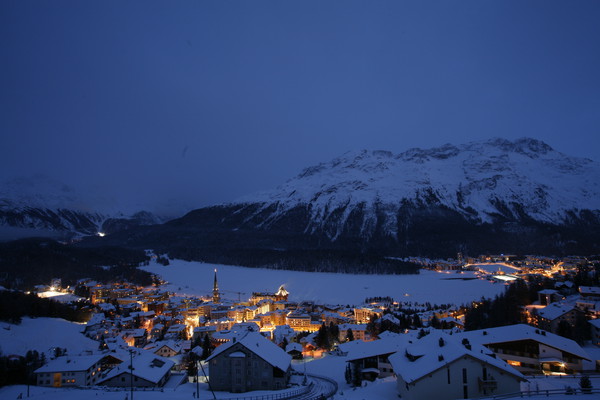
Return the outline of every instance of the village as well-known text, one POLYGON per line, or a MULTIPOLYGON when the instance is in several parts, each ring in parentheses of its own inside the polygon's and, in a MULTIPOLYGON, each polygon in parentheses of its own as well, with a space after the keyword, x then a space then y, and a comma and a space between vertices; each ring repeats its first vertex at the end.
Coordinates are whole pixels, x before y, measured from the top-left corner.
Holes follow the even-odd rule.
POLYGON ((260 391, 284 391, 289 399, 315 391, 313 396, 331 397, 337 390, 336 376, 342 375, 347 384, 354 387, 380 379, 396 379, 397 394, 403 398, 471 398, 518 392, 531 376, 585 376, 600 370, 600 287, 577 284, 583 275, 593 276, 592 264, 583 258, 556 260, 531 256, 516 262, 509 256, 488 256, 475 260, 460 260, 460 254, 456 261, 418 260, 424 267, 459 277, 465 271, 476 271, 477 279, 490 279, 507 285, 518 281, 526 286, 542 279, 548 288, 537 291, 535 301, 519 310, 522 323, 481 329, 465 329, 465 316, 482 305, 476 302, 469 306, 422 304, 398 301, 386 296, 367 298, 359 306, 322 304, 289 301, 289 291, 282 285, 273 292, 253 292, 250 299, 223 297, 215 268, 211 297, 182 296, 166 291, 159 285, 143 287, 124 282, 102 284, 86 279, 80 280, 75 288, 62 289, 58 279, 48 288, 38 287, 40 296, 78 296, 88 302, 92 314, 82 333, 98 342, 98 350, 87 354, 70 354, 67 349, 58 349, 54 357, 35 371, 38 386, 59 387, 97 386, 129 390, 173 388, 186 383, 207 384, 210 391, 237 393, 260 391), (333 371, 330 377, 306 376, 306 366, 320 359, 340 357, 343 371, 333 371), (447 384, 443 394, 435 385, 447 384))

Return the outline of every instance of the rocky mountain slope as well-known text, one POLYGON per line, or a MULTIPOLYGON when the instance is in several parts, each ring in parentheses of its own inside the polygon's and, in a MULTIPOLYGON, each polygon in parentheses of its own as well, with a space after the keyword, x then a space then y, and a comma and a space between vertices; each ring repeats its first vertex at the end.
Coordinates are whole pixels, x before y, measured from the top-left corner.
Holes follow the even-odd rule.
POLYGON ((427 149, 412 149, 397 155, 384 151, 363 151, 351 153, 307 169, 278 188, 249 196, 232 203, 195 210, 180 218, 159 226, 135 229, 126 235, 118 233, 102 240, 132 247, 153 247, 179 257, 226 263, 278 266, 311 262, 309 254, 319 254, 319 265, 331 262, 338 254, 376 255, 384 257, 417 256, 452 256, 459 252, 472 255, 499 252, 524 253, 599 253, 600 246, 600 164, 591 160, 568 156, 535 139, 526 138, 513 141, 499 139, 427 149))
POLYGON ((412 149, 397 155, 384 151, 364 151, 346 154, 329 162, 305 169, 301 174, 275 189, 242 199, 236 204, 261 205, 254 213, 257 227, 268 228, 296 207, 306 208, 310 214, 304 231, 308 233, 323 232, 333 241, 348 231, 351 216, 358 215, 358 235, 366 239, 380 229, 383 234, 396 238, 404 221, 398 217, 403 207, 410 206, 417 209, 442 208, 456 213, 466 220, 476 224, 500 222, 516 222, 531 221, 560 225, 589 217, 589 211, 598 218, 600 207, 600 164, 591 160, 566 156, 541 141, 525 138, 512 142, 501 138, 456 146, 448 144, 434 149, 412 149))

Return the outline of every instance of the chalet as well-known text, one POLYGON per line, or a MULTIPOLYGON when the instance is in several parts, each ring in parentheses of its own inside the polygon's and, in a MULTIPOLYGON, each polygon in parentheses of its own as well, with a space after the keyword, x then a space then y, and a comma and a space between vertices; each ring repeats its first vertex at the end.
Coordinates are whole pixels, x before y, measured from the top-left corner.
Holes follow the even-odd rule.
POLYGON ((247 332, 243 336, 233 339, 229 342, 219 346, 207 360, 209 367, 210 382, 214 391, 244 392, 256 390, 279 390, 287 387, 291 372, 291 356, 260 334, 255 332, 247 332))
POLYGON ((581 372, 583 368, 583 360, 590 360, 589 356, 575 341, 523 324, 514 325, 464 332, 455 335, 456 337, 468 339, 471 343, 482 345, 490 349, 499 357, 519 371, 525 373, 566 373, 581 372))
POLYGON ((472 345, 466 340, 460 341, 455 335, 451 336, 440 332, 435 332, 414 341, 407 346, 404 351, 399 351, 388 358, 397 377, 397 388, 399 397, 410 400, 427 399, 446 400, 461 398, 472 398, 518 392, 520 388, 520 382, 524 380, 524 376, 502 360, 495 358, 488 349, 481 346, 472 345))
POLYGON ((150 351, 159 356, 167 358, 172 357, 182 352, 182 342, 177 342, 173 340, 167 340, 155 342, 145 347, 145 349, 150 351))
POLYGON ((90 386, 96 384, 100 374, 102 363, 103 355, 97 355, 93 356, 65 356, 59 357, 49 362, 35 371, 38 386, 51 386, 55 387, 72 386, 90 386))
POLYGON ((355 381, 359 381, 358 376, 361 380, 373 380, 376 378, 383 378, 393 375, 393 370, 389 360, 390 355, 400 350, 405 348, 410 337, 409 335, 397 335, 384 339, 380 339, 368 342, 359 341, 349 342, 357 344, 347 347, 347 361, 355 381))
POLYGON ((169 379, 174 362, 149 352, 143 351, 134 356, 132 361, 133 371, 131 368, 130 362, 126 361, 109 371, 97 384, 112 387, 128 387, 131 385, 135 387, 162 387, 169 379))
POLYGON ((286 347, 285 351, 294 359, 299 360, 303 359, 303 353, 302 355, 303 350, 303 346, 301 344, 297 343, 289 343, 286 347))

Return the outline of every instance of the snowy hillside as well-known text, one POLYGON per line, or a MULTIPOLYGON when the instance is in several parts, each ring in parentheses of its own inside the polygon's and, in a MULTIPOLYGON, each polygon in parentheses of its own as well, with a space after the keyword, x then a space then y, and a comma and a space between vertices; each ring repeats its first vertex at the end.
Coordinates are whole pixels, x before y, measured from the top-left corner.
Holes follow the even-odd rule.
POLYGON ((334 222, 336 229, 331 231, 330 237, 334 239, 342 233, 350 216, 357 212, 361 214, 360 229, 362 234, 370 235, 379 223, 387 234, 397 237, 398 213, 403 205, 410 204, 419 207, 443 207, 457 212, 465 218, 477 223, 492 222, 499 219, 512 220, 530 219, 544 223, 561 224, 581 216, 581 210, 592 210, 598 217, 600 208, 600 163, 585 159, 566 156, 540 141, 524 138, 512 142, 501 138, 455 146, 449 144, 433 149, 412 149, 396 155, 386 151, 365 151, 346 154, 331 161, 305 169, 302 173, 274 190, 260 193, 240 199, 237 204, 261 204, 254 214, 262 214, 263 226, 268 226, 296 207, 307 207, 310 213, 310 222, 307 231, 314 232, 334 222))
POLYGON ((28 350, 35 350, 51 355, 51 349, 55 347, 67 348, 69 354, 75 355, 88 350, 97 350, 98 343, 88 338, 81 333, 83 325, 55 318, 23 318, 21 324, 17 325, 4 322, 0 322, 0 349, 4 355, 16 354, 24 356, 28 350))

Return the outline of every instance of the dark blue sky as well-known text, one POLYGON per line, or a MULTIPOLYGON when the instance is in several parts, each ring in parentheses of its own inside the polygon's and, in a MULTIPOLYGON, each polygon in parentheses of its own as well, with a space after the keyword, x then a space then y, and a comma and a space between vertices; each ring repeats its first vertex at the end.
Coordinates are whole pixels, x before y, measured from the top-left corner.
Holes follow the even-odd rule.
POLYGON ((600 1, 331 1, 274 1, 270 2, 230 1, 157 2, 141 1, 5 1, 0 2, 0 131, 0 179, 42 172, 83 190, 95 185, 109 195, 151 203, 175 198, 200 206, 230 200, 253 191, 273 187, 310 165, 333 158, 351 149, 383 149, 399 153, 411 147, 428 147, 491 138, 535 137, 566 153, 600 160, 600 1))

